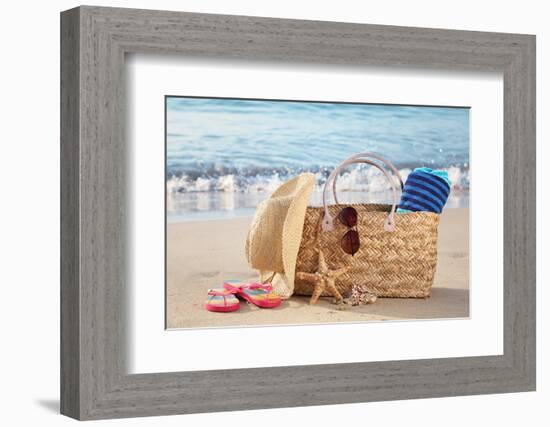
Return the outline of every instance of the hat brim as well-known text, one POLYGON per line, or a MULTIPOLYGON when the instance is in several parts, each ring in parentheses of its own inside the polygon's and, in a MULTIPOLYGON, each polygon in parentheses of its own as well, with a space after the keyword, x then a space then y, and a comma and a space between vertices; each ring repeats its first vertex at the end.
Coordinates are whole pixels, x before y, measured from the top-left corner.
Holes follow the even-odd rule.
POLYGON ((311 173, 304 173, 298 176, 299 181, 296 185, 297 189, 290 205, 283 225, 282 244, 282 258, 286 282, 290 296, 294 290, 294 283, 296 263, 302 238, 303 228, 306 213, 309 200, 315 184, 315 175, 311 173))

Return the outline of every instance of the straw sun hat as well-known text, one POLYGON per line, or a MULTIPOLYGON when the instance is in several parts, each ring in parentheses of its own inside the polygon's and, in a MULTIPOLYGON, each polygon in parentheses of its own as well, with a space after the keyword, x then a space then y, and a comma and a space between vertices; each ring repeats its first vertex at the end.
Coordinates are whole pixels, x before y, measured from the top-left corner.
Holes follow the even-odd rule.
POLYGON ((268 199, 258 205, 246 242, 245 250, 248 261, 251 267, 259 270, 261 283, 271 282, 275 292, 283 298, 287 298, 291 296, 294 290, 294 281, 296 261, 301 241, 306 210, 315 181, 315 176, 310 173, 302 173, 281 185, 268 199))

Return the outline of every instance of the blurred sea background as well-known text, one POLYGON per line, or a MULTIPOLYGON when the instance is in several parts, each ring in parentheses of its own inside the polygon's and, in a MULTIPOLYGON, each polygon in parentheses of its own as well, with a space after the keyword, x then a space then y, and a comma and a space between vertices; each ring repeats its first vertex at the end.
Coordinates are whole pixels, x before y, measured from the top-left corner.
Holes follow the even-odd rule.
MULTIPOLYGON (((422 166, 447 170, 454 187, 445 208, 468 207, 470 182, 469 165, 469 108, 313 102, 176 97, 166 97, 166 185, 167 217, 170 222, 251 216, 257 204, 269 196, 282 182, 304 171, 314 172, 317 178, 317 187, 312 197, 312 205, 320 205, 322 187, 331 170, 349 155, 365 151, 375 152, 390 160, 399 170, 404 180, 414 168, 422 166)), ((377 169, 366 165, 360 165, 347 169, 338 179, 337 191, 341 203, 381 202, 386 203, 391 201, 390 185, 377 169)))

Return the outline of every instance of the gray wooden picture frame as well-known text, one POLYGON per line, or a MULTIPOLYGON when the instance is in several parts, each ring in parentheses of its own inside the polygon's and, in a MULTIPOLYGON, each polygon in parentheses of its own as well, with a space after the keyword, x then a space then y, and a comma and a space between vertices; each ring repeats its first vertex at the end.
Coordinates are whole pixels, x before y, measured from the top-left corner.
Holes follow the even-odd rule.
POLYGON ((535 390, 535 36, 527 35, 386 26, 82 6, 61 13, 61 413, 81 420, 298 406, 525 391, 535 390), (503 355, 491 356, 263 368, 128 375, 126 368, 126 241, 126 169, 124 61, 127 53, 175 54, 184 56, 326 64, 424 67, 453 70, 486 70, 504 73, 504 318, 503 355))

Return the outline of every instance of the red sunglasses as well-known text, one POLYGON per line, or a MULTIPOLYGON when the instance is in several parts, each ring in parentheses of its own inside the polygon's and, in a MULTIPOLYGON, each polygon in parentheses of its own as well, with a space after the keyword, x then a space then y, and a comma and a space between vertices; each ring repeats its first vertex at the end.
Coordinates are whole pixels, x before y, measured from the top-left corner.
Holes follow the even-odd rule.
POLYGON ((355 229, 352 228, 357 226, 358 215, 357 211, 352 207, 347 207, 341 210, 338 216, 340 222, 346 227, 350 228, 344 235, 341 240, 340 244, 343 251, 348 254, 353 255, 359 251, 360 245, 359 232, 355 229))

